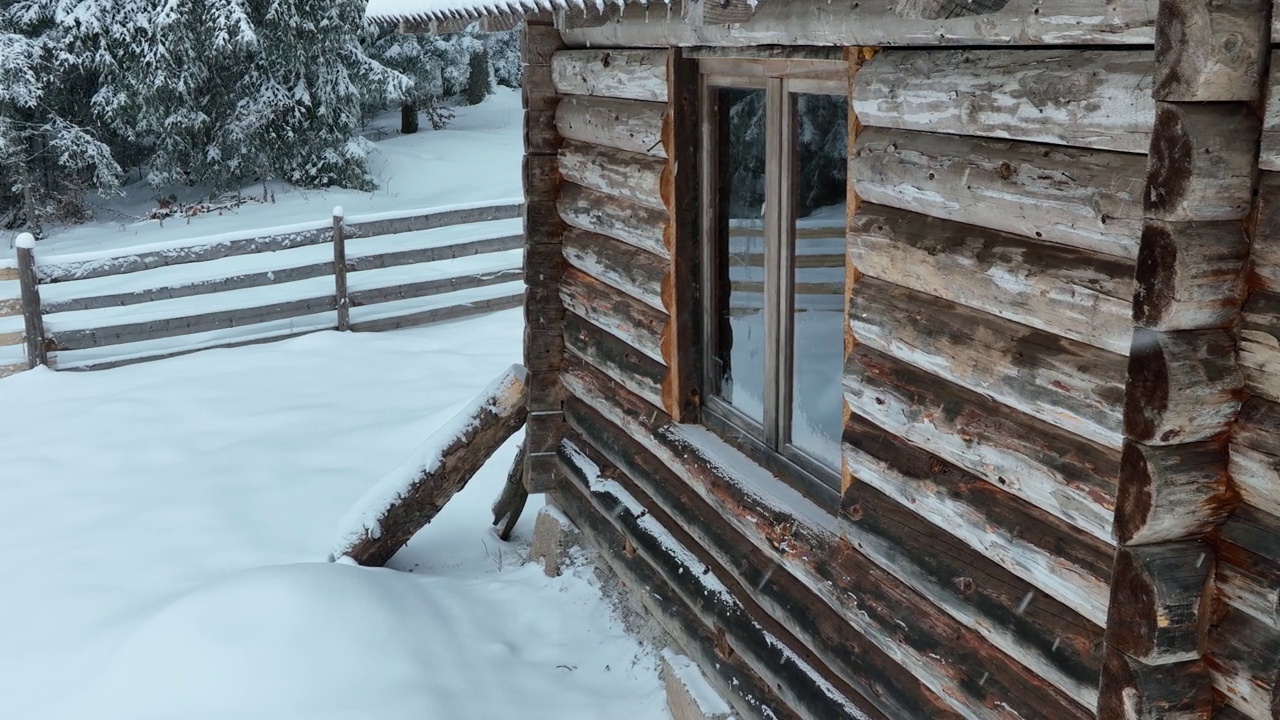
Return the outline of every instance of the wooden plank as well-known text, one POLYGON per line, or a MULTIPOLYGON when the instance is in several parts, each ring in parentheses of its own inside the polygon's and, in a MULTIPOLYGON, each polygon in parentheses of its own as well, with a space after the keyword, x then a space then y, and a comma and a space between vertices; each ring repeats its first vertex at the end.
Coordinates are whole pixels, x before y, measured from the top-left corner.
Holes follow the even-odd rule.
POLYGON ((1235 544, 1269 561, 1280 563, 1280 518, 1247 504, 1242 504, 1220 529, 1218 536, 1221 541, 1235 544))
POLYGON ((666 103, 668 96, 667 65, 667 50, 609 49, 565 50, 555 53, 551 65, 556 92, 566 95, 585 95, 666 103))
POLYGON ((1227 331, 1217 330, 1158 332, 1140 329, 1135 332, 1133 348, 1129 360, 1128 382, 1125 397, 1125 430, 1128 438, 1150 445, 1171 445, 1208 440, 1225 434, 1240 408, 1245 382, 1236 364, 1234 339, 1227 331))
POLYGON ((1260 97, 1263 67, 1266 59, 1268 39, 1267 24, 1271 0, 1234 0, 1209 4, 1192 0, 1161 0, 1157 16, 1155 48, 1158 61, 1154 95, 1157 100, 1183 102, 1228 101, 1252 102, 1260 97))
POLYGON ((334 296, 317 297, 245 308, 116 325, 60 331, 55 328, 49 332, 49 340, 55 350, 62 351, 79 350, 200 333, 299 317, 335 310, 334 296))
MULTIPOLYGON (((1270 71, 1267 79, 1266 102, 1264 110, 1260 151, 1257 165, 1260 169, 1274 171, 1280 170, 1280 49, 1272 49, 1270 60, 1270 71)), ((1280 17, 1280 13, 1273 13, 1273 23, 1280 17)), ((1280 33, 1273 33, 1273 37, 1280 38, 1280 33)))
POLYGON ((508 296, 488 299, 462 304, 365 321, 359 321, 351 323, 351 330, 361 332, 384 331, 419 326, 449 320, 454 320, 492 312, 520 307, 524 299, 520 293, 508 296))
POLYGON ((1026 239, 1015 235, 930 217, 864 202, 849 223, 848 263, 859 272, 1045 331, 1126 355, 1130 351, 1132 332, 1133 264, 1119 258, 1026 239))
POLYGON ((360 307, 398 300, 426 297, 443 293, 496 285, 520 280, 523 274, 522 268, 511 268, 480 275, 472 275, 444 278, 400 285, 351 292, 349 296, 352 307, 360 307))
POLYGON ((0 266, 0 281, 13 281, 18 279, 18 271, 16 267, 8 267, 0 266))
POLYGON ((1115 518, 1116 540, 1127 545, 1141 545, 1201 537, 1220 525, 1234 510, 1237 499, 1227 472, 1227 456, 1224 446, 1216 442, 1182 444, 1162 447, 1151 447, 1132 441, 1125 443, 1121 463, 1121 479, 1115 518))
POLYGON ((1155 57, 1150 50, 1135 51, 1059 49, 1018 49, 947 50, 887 50, 876 55, 860 70, 854 96, 854 110, 864 125, 879 127, 1008 139, 1146 154, 1149 148, 1155 107, 1151 94, 1155 57))
MULTIPOLYGON (((962 11, 953 15, 943 12, 918 13, 904 12, 900 0, 796 0, 767 3, 747 22, 730 25, 705 25, 686 22, 679 14, 667 14, 629 3, 615 20, 592 27, 565 28, 564 41, 572 47, 662 47, 788 45, 882 46, 951 45, 1099 45, 1122 44, 1151 45, 1154 39, 1155 5, 1137 0, 1120 0, 1101 8, 1089 0, 1063 0, 1048 6, 1029 0, 1010 0, 997 11, 975 14, 962 11)), ((905 8, 940 8, 940 3, 913 3, 905 8)))
POLYGON ((639 352, 626 342, 571 312, 566 317, 564 328, 565 346, 570 353, 594 367, 652 405, 651 412, 663 408, 662 384, 666 378, 667 367, 639 352))
POLYGON ((1251 210, 1260 128, 1259 120, 1248 105, 1240 103, 1205 104, 1189 103, 1158 103, 1148 166, 1144 207, 1151 218, 1172 221, 1223 221, 1243 219, 1251 210))
MULTIPOLYGON (((8 298, 6 299, 0 299, 0 317, 10 317, 22 314, 22 302, 20 298, 8 298)), ((50 303, 44 302, 42 305, 46 313, 51 312, 48 308, 50 303)))
POLYGON ((1211 682, 1207 666, 1202 662, 1193 662, 1151 666, 1113 650, 1108 652, 1101 681, 1098 719, 1134 720, 1208 720, 1219 717, 1215 712, 1211 682))
POLYGON ((524 245, 521 235, 513 235, 442 246, 358 256, 349 258, 348 263, 350 272, 355 272, 454 259, 482 254, 518 249, 524 245))
POLYGON ((24 324, 23 336, 26 344, 25 351, 28 369, 40 365, 49 366, 48 357, 49 344, 44 323, 40 297, 38 271, 34 250, 36 239, 29 233, 22 233, 15 239, 15 251, 19 272, 19 282, 24 324))
POLYGON ((20 331, 18 332, 4 333, 0 333, 0 347, 9 346, 20 345, 24 343, 25 337, 24 333, 20 331))
POLYGON ((1120 451, 1105 447, 1008 408, 861 345, 848 354, 843 392, 850 408, 879 427, 973 473, 1103 541, 1110 542, 1120 461, 1120 451))
POLYGON ((995 485, 885 431, 852 412, 845 423, 843 453, 850 481, 876 488, 906 508, 948 532, 982 554, 1101 627, 1105 624, 1110 590, 1110 580, 1114 551, 1110 544, 1085 533, 995 485))
POLYGON ((487 387, 471 403, 425 441, 409 466, 394 469, 355 506, 370 514, 354 513, 342 522, 357 524, 347 529, 335 546, 331 558, 349 558, 363 566, 383 566, 421 529, 431 522, 451 497, 461 489, 502 444, 524 425, 527 414, 523 401, 525 392, 525 370, 515 364, 487 387))
POLYGON ((1235 222, 1201 223, 1171 223, 1150 219, 1144 228, 1136 269, 1136 290, 1134 296, 1134 320, 1139 326, 1160 330, 1177 330, 1222 327, 1235 322, 1245 295, 1245 266, 1249 253, 1249 241, 1242 226, 1235 222))
POLYGON ((823 603, 789 572, 775 572, 772 560, 742 537, 683 481, 651 453, 579 399, 570 399, 565 408, 570 423, 582 439, 625 473, 619 480, 626 487, 639 487, 692 538, 690 546, 706 550, 727 573, 726 584, 736 584, 735 597, 747 597, 780 623, 791 630, 808 648, 845 681, 876 703, 890 717, 954 718, 959 717, 887 654, 858 633, 849 631, 848 625, 835 610, 823 603))
POLYGON ((1136 258, 1143 217, 1141 188, 1145 187, 1146 158, 1131 154, 907 131, 868 128, 860 134, 850 168, 858 195, 866 201, 1126 258, 1136 258))
POLYGON ((1192 540, 1140 546, 1121 546, 1117 551, 1106 639, 1107 645, 1146 665, 1162 665, 1199 660, 1210 625, 1214 560, 1212 547, 1202 541, 1192 540))
POLYGON ((663 363, 663 338, 668 326, 668 318, 664 313, 634 299, 577 270, 571 269, 566 271, 560 291, 560 296, 566 308, 629 344, 653 360, 663 363))
MULTIPOLYGON (((39 268, 41 283, 58 282, 103 277, 195 262, 203 262, 223 258, 277 251, 324 243, 331 239, 331 228, 326 226, 311 230, 225 242, 213 242, 176 249, 161 250, 101 259, 66 262, 41 262, 39 268)), ((503 205, 490 207, 443 211, 414 217, 347 223, 348 238, 357 238, 417 231, 449 226, 520 217, 521 205, 503 205)))
POLYGON ((1280 294, 1280 172, 1260 172, 1256 202, 1256 219, 1251 228, 1252 240, 1249 263, 1249 286, 1280 294))
POLYGON ((668 270, 668 263, 658 256, 609 237, 571 227, 564 235, 563 253, 570 265, 650 306, 663 311, 662 289, 668 270))
POLYGON ((560 148, 559 167, 562 176, 569 181, 590 189, 660 210, 665 210, 661 189, 663 175, 667 168, 667 160, 649 155, 569 140, 560 148))
POLYGON ((876 566, 830 529, 814 521, 825 513, 817 507, 771 504, 768 483, 788 487, 759 468, 727 446, 704 447, 688 438, 714 437, 645 413, 645 402, 601 375, 570 362, 562 376, 570 392, 635 439, 668 466, 734 528, 843 615, 848 624, 892 656, 965 717, 977 719, 1022 717, 1085 718, 1094 716, 925 599, 876 566), (746 490, 741 483, 750 482, 754 489, 746 490))
POLYGON ((342 331, 348 331, 350 323, 349 312, 352 301, 348 295, 347 282, 348 269, 342 209, 337 206, 333 214, 332 244, 334 256, 332 267, 335 284, 335 305, 337 312, 337 330, 342 331))
POLYGON ((1280 703, 1277 688, 1280 677, 1280 632, 1257 620, 1248 614, 1229 607, 1210 635, 1206 660, 1211 672, 1214 686, 1225 698, 1227 703, 1252 720, 1273 720, 1280 703))
POLYGON ((666 158, 667 151, 662 142, 662 127, 667 105, 661 103, 576 96, 567 96, 562 99, 556 110, 556 126, 563 138, 666 158))
POLYGON ((1280 403, 1280 294, 1259 290, 1251 293, 1243 309, 1242 320, 1239 331, 1239 364, 1244 373, 1246 388, 1249 392, 1280 403))
POLYGON ((858 281, 850 298, 850 324, 856 341, 1039 419, 1117 450, 1123 444, 1123 414, 1119 400, 1124 394, 1127 366, 1124 356, 1018 324, 944 300, 866 276, 858 281))
POLYGON ((767 680, 790 709, 811 720, 842 718, 854 720, 864 716, 861 707, 871 704, 851 688, 848 692, 857 698, 857 705, 822 676, 827 673, 800 658, 813 655, 775 622, 773 633, 761 626, 768 621, 745 605, 743 596, 726 586, 709 564, 701 560, 698 546, 684 543, 672 532, 679 527, 647 498, 633 494, 613 478, 602 476, 600 466, 585 457, 575 444, 561 455, 561 466, 576 490, 590 499, 595 511, 591 516, 606 518, 627 540, 631 551, 651 564, 697 613, 705 624, 716 627, 735 654, 742 655, 748 666, 767 680))
POLYGON ((560 216, 566 224, 584 230, 609 236, 648 251, 663 258, 669 258, 669 252, 664 241, 665 229, 669 218, 664 210, 657 210, 591 190, 568 182, 562 187, 558 205, 560 216))

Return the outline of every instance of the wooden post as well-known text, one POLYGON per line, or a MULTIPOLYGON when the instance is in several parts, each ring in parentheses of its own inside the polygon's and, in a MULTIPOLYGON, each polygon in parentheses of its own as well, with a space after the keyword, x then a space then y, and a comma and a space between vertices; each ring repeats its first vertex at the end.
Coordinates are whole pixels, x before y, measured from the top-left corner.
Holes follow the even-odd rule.
POLYGON ((38 278, 35 266, 34 248, 35 238, 31 233, 22 233, 16 239, 16 252, 19 269, 20 290, 25 328, 27 367, 32 368, 38 365, 48 365, 38 285, 38 278))
POLYGON ((333 211, 333 239, 335 290, 335 304, 337 312, 337 328, 340 332, 349 330, 350 321, 349 314, 349 299, 347 287, 347 272, 343 221, 345 216, 342 206, 336 206, 333 211))

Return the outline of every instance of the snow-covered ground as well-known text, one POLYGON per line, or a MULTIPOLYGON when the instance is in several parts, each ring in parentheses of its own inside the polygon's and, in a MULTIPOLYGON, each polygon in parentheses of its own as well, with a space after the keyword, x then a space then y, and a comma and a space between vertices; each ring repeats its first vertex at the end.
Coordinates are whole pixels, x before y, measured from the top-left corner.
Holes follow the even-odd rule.
MULTIPOLYGON (((0 443, 0 574, 0 717, 134 720, 394 718, 625 718, 643 720, 667 717, 652 655, 624 633, 585 571, 554 581, 523 561, 525 546, 496 540, 488 513, 514 454, 514 439, 392 563, 392 570, 323 563, 346 509, 520 355, 521 312, 514 310, 454 323, 380 334, 320 333, 275 344, 204 352, 180 358, 92 373, 27 372, 0 381, 0 407, 16 409, 0 443)), ((537 503, 532 501, 516 534, 527 540, 537 503)))

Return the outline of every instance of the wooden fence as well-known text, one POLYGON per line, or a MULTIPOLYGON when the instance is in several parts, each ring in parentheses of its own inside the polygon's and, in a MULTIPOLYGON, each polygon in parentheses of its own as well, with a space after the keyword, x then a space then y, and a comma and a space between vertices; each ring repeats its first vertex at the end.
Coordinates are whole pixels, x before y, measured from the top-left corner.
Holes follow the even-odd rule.
POLYGON ((454 207, 411 216, 344 219, 341 207, 335 209, 332 219, 248 236, 223 236, 110 252, 38 258, 31 236, 19 237, 15 264, 0 266, 0 347, 25 345, 25 368, 41 364, 60 369, 95 369, 175 356, 204 349, 273 341, 325 329, 376 331, 407 327, 519 306, 523 300, 521 203, 509 203, 479 207, 454 207), (3 300, 4 284, 16 282, 19 298, 3 300), (21 313, 22 326, 2 325, 21 313))

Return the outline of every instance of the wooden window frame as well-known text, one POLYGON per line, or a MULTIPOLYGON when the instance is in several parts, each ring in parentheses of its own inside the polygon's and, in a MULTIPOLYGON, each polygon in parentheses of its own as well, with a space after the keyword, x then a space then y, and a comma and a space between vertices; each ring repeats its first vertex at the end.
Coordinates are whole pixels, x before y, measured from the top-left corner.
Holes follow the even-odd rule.
POLYGON ((794 213, 789 185, 794 158, 792 96, 798 94, 827 94, 848 97, 847 63, 827 60, 707 58, 699 59, 699 174, 701 226, 701 328, 697 350, 701 361, 703 386, 702 423, 820 505, 834 510, 839 498, 840 468, 828 466, 781 437, 791 426, 794 298, 792 269, 795 261, 794 213), (714 334, 719 326, 714 292, 719 264, 720 199, 718 90, 725 88, 766 90, 766 116, 764 248, 765 397, 763 423, 759 423, 717 396, 718 383, 711 355, 718 346, 714 334))

